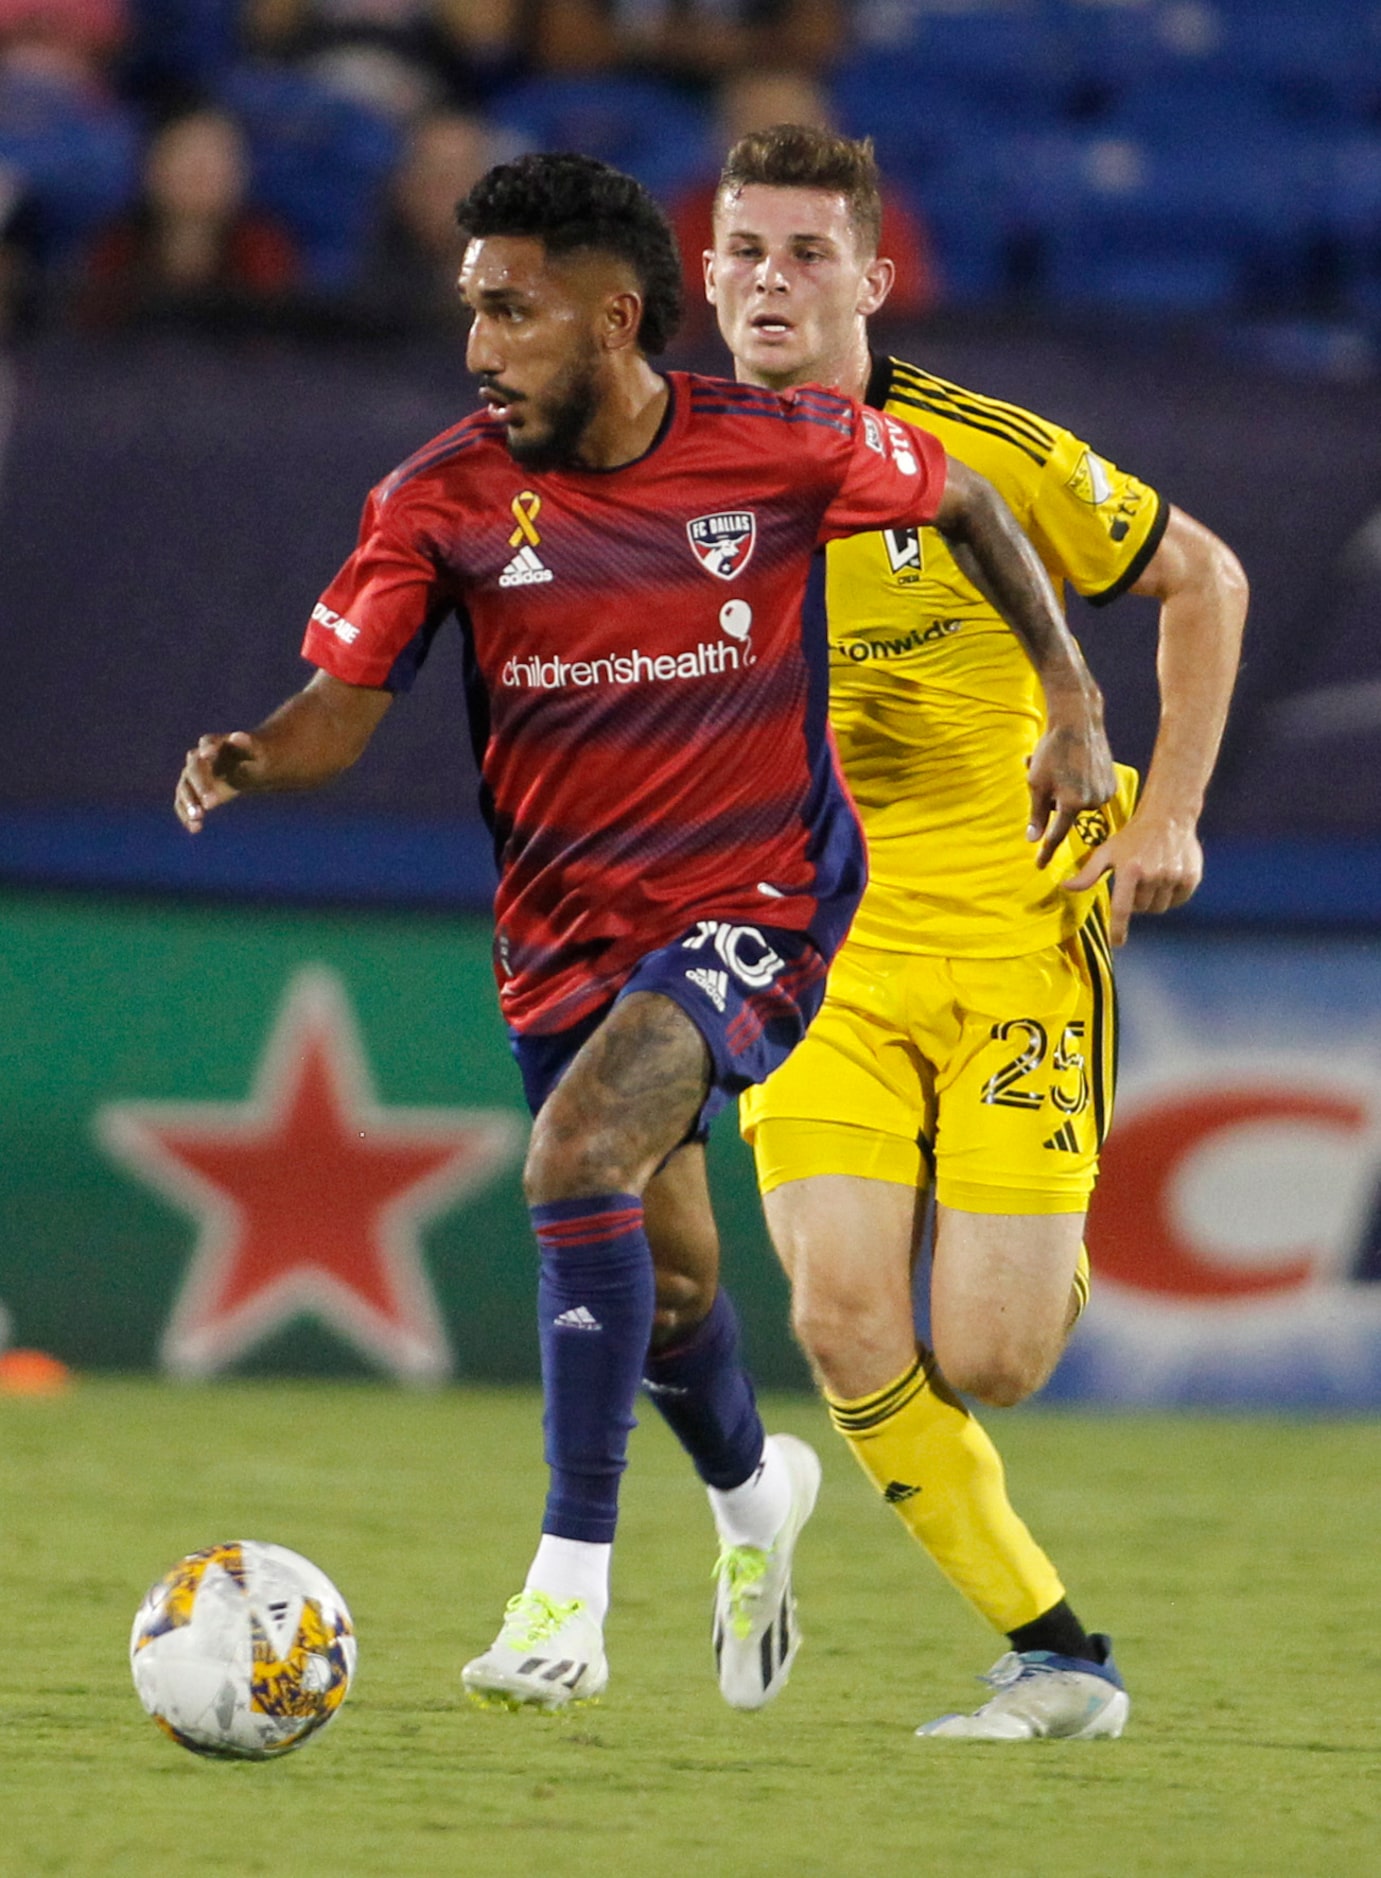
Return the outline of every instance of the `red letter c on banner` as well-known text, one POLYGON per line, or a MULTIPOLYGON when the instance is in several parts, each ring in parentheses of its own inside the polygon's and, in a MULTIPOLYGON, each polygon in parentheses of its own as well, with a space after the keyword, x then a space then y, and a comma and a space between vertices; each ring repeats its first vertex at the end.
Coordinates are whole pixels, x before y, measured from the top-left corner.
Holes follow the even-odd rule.
POLYGON ((1170 1184, 1188 1155, 1215 1135, 1252 1122, 1285 1120, 1328 1127, 1352 1136, 1368 1127, 1370 1116, 1360 1104, 1339 1098, 1294 1094, 1282 1090, 1227 1088, 1209 1093, 1168 1095, 1117 1123, 1102 1152, 1100 1179, 1090 1212, 1088 1236, 1096 1273, 1128 1287, 1191 1300, 1226 1299, 1268 1295, 1296 1289, 1309 1279, 1317 1255, 1304 1247, 1292 1257, 1256 1267, 1220 1264, 1204 1257, 1176 1227, 1168 1201, 1170 1184))

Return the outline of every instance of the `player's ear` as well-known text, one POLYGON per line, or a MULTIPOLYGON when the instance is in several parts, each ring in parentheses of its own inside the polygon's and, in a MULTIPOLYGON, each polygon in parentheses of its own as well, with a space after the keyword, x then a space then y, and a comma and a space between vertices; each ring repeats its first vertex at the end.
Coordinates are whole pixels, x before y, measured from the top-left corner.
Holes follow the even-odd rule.
POLYGON ((604 348, 609 351, 617 351, 637 343, 643 312, 643 297, 633 289, 623 289, 607 295, 603 303, 600 319, 600 335, 604 348))
POLYGON ((889 295, 895 280, 895 266, 892 260, 884 256, 876 256, 864 272, 857 311, 864 317, 870 317, 881 309, 889 295))
POLYGON ((706 249, 702 255, 704 286, 706 299, 712 306, 717 305, 715 281, 715 253, 713 249, 706 249))

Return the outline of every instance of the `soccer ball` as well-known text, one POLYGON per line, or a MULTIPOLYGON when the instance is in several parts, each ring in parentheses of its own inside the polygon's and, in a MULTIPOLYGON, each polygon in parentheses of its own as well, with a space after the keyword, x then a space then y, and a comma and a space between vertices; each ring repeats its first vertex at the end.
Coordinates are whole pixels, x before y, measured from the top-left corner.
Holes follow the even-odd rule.
POLYGON ((269 1759, 292 1751, 332 1719, 343 1701, 354 1673, 357 1648, 351 1616, 337 1589, 315 1565, 286 1547, 254 1541, 233 1541, 190 1554, 150 1588, 136 1613, 129 1646, 135 1688, 146 1711, 172 1739, 197 1754, 232 1759, 269 1759))

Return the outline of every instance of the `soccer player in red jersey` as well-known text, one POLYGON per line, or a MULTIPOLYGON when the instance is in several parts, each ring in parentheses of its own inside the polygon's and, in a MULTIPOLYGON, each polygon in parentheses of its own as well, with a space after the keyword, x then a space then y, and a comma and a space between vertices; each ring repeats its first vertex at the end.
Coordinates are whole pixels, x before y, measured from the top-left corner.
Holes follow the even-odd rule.
POLYGON ((465 637, 470 719, 497 856, 496 978, 534 1122, 524 1182, 540 1253, 538 1300, 550 1489, 537 1556, 493 1646, 463 1672, 478 1700, 554 1708, 599 1694, 608 1678, 602 1637, 618 1489, 640 1379, 690 1455, 709 1492, 722 1546, 715 1609, 721 1690, 734 1706, 759 1707, 782 1687, 796 1650, 789 1562, 815 1500, 820 1465, 806 1444, 763 1432, 718 1271, 701 1144, 712 1113, 783 1060, 811 1020, 865 880, 864 846, 826 732, 827 648, 815 549, 843 533, 933 523, 973 562, 1040 673, 1052 726, 1031 761, 1032 821, 1049 855, 1080 811, 1106 800, 1115 785, 1096 692, 1039 561, 994 490, 923 433, 820 389, 789 395, 652 368, 679 315, 679 259, 666 220, 640 185, 591 159, 544 154, 492 169, 457 209, 468 243, 459 286, 473 317, 466 355, 487 407, 421 449, 370 494, 355 551, 314 608, 303 651, 319 672, 254 731, 204 736, 186 758, 175 807, 189 831, 238 793, 318 785, 353 763, 451 613, 465 637))

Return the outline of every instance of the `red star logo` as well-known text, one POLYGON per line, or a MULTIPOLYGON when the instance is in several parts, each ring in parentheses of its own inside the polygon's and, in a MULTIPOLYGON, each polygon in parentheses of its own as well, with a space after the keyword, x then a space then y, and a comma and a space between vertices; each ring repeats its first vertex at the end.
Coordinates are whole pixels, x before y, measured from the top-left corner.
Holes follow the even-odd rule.
POLYGON ((289 1319, 312 1313, 372 1360, 408 1380, 433 1381, 448 1375, 453 1359, 417 1243, 420 1225, 496 1175, 517 1153, 523 1130, 516 1114, 503 1111, 379 1106, 345 989, 333 973, 314 966, 292 979, 264 1051, 251 1096, 243 1103, 130 1101, 108 1104, 97 1116, 98 1135, 113 1156, 198 1220, 199 1232, 189 1270, 163 1338, 165 1366, 182 1375, 203 1376, 221 1370, 289 1319))

